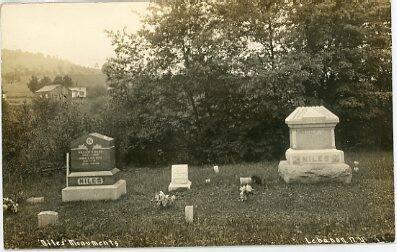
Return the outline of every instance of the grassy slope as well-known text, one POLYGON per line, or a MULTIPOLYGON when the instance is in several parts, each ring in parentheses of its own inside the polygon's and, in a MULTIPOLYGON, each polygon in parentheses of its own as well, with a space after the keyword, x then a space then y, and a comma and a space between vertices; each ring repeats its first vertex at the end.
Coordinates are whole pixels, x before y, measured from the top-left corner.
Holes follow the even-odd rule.
POLYGON ((105 85, 106 79, 105 75, 98 69, 83 67, 59 58, 48 56, 42 54, 36 53, 25 52, 17 50, 12 50, 2 49, 2 88, 4 92, 6 92, 8 97, 24 97, 33 95, 27 86, 27 84, 33 75, 40 77, 46 76, 53 78, 58 75, 63 75, 68 74, 77 85, 86 87, 103 86, 105 85), (14 76, 15 80, 8 75, 14 76))
MULTIPOLYGON (((65 239, 94 240, 109 239, 116 240, 124 247, 147 246, 239 245, 244 244, 288 244, 305 243, 304 238, 354 237, 363 236, 369 241, 391 241, 394 236, 393 175, 393 161, 391 152, 385 153, 346 153, 347 162, 360 161, 360 172, 354 175, 351 185, 326 184, 316 185, 286 185, 277 178, 277 162, 221 166, 221 173, 217 177, 210 167, 189 167, 189 177, 192 182, 192 190, 176 193, 178 199, 174 207, 163 210, 154 207, 150 201, 157 190, 166 190, 170 180, 170 168, 137 168, 124 171, 122 175, 127 181, 127 195, 120 200, 112 202, 95 202, 61 203, 61 190, 64 186, 64 177, 60 174, 30 181, 23 190, 26 196, 46 196, 46 203, 39 205, 20 204, 20 212, 16 215, 4 217, 4 236, 6 248, 40 247, 39 239, 50 239, 59 240, 65 239), (267 179, 267 187, 255 187, 255 193, 247 203, 238 201, 239 177, 260 174, 267 179), (43 229, 37 229, 37 213, 43 210, 59 211, 60 225, 43 229), (184 205, 195 205, 195 223, 189 226, 184 220, 184 205), (205 184, 205 178, 211 178, 211 184, 205 184)), ((4 188, 6 197, 16 190, 15 189, 5 181, 4 188)))

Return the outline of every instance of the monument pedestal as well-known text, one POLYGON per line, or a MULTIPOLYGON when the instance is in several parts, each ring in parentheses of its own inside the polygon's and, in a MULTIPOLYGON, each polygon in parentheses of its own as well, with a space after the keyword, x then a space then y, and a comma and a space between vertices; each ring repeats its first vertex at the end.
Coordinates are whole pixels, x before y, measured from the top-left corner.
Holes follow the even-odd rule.
POLYGON ((350 166, 344 163, 335 163, 327 164, 323 163, 292 165, 285 161, 280 161, 278 172, 282 179, 287 183, 307 183, 330 182, 334 182, 351 183, 352 173, 350 166))
POLYGON ((126 181, 121 179, 112 185, 103 185, 81 186, 71 186, 67 187, 62 190, 62 202, 79 201, 84 201, 107 200, 116 200, 120 198, 124 194, 126 194, 126 181))

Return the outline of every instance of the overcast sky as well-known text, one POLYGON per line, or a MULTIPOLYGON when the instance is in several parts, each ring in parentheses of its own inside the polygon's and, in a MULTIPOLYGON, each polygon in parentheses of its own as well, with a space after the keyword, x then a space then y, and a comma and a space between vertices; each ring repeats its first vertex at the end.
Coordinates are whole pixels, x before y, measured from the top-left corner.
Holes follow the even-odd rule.
POLYGON ((106 58, 113 55, 113 49, 110 43, 110 39, 106 35, 104 30, 120 30, 126 27, 128 31, 135 32, 141 25, 139 13, 144 14, 148 5, 148 2, 132 2, 130 3, 65 3, 35 4, 11 4, 2 6, 1 11, 1 44, 2 48, 11 49, 18 49, 31 52, 40 52, 47 55, 57 56, 80 65, 93 67, 96 63, 100 66, 105 62, 106 58))

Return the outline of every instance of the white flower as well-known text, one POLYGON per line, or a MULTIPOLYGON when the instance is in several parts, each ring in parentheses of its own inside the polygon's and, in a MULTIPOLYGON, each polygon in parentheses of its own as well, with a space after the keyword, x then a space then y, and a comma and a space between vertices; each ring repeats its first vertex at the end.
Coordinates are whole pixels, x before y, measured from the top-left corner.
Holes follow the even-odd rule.
POLYGON ((252 192, 253 188, 249 185, 246 185, 246 191, 248 192, 252 192))
POLYGON ((354 161, 354 165, 357 166, 359 165, 359 162, 358 161, 354 161))
POLYGON ((354 167, 353 171, 354 169, 354 172, 358 172, 359 170, 359 168, 358 167, 354 167))

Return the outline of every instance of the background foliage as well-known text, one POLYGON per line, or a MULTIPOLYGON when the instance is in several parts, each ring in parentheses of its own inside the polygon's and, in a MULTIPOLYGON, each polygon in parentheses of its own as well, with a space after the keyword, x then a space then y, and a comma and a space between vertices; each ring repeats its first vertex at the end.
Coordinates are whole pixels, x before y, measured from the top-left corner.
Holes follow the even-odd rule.
MULTIPOLYGON (((117 143, 118 165, 155 165, 176 162, 201 163, 225 163, 248 162, 281 158, 288 145, 288 129, 284 122, 285 117, 298 106, 323 105, 339 116, 341 121, 337 128, 337 146, 342 149, 391 149, 392 143, 391 22, 389 1, 342 1, 338 0, 304 1, 245 0, 203 1, 176 0, 151 5, 150 14, 144 18, 144 27, 136 34, 130 34, 125 31, 108 31, 109 36, 115 49, 115 55, 102 68, 112 89, 108 96, 99 99, 89 112, 82 110, 75 104, 60 104, 38 100, 29 105, 13 108, 3 104, 3 159, 9 172, 15 172, 19 169, 39 170, 48 165, 61 165, 69 141, 86 132, 95 131, 114 137, 117 143)), ((97 90, 102 96, 106 90, 97 90)))

